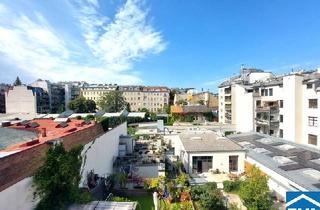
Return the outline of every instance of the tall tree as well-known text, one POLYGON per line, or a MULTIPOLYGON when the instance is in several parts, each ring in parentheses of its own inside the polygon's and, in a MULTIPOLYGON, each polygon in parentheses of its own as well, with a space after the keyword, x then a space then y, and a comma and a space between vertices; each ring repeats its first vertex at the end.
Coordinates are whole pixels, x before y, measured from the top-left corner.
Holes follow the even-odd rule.
POLYGON ((86 202, 90 200, 90 195, 81 193, 79 187, 79 183, 81 178, 80 174, 80 170, 82 162, 81 152, 84 146, 78 145, 71 149, 69 152, 65 150, 62 144, 58 144, 48 150, 45 158, 44 163, 35 173, 33 177, 33 181, 36 188, 36 194, 40 197, 40 201, 36 209, 44 209, 51 210, 66 209, 69 204, 76 202, 86 202))
POLYGON ((271 207, 272 202, 271 201, 271 196, 269 190, 268 184, 268 180, 267 176, 262 173, 256 166, 252 166, 254 167, 250 168, 246 175, 246 180, 241 184, 240 189, 240 193, 239 193, 241 198, 244 202, 244 205, 250 210, 269 210, 271 207))
POLYGON ((96 103, 92 100, 88 100, 83 97, 79 97, 75 99, 70 101, 68 104, 68 108, 76 113, 90 113, 95 112, 96 108, 96 103))
POLYGON ((23 84, 22 83, 19 77, 17 75, 17 77, 13 85, 15 86, 19 86, 23 84))
MULTIPOLYGON (((123 96, 121 91, 115 90, 116 91, 111 91, 107 93, 106 93, 101 97, 99 102, 98 103, 99 106, 103 111, 108 112, 119 112, 123 110, 128 108, 128 104, 125 100, 123 96)), ((129 109, 128 111, 130 111, 129 109)))

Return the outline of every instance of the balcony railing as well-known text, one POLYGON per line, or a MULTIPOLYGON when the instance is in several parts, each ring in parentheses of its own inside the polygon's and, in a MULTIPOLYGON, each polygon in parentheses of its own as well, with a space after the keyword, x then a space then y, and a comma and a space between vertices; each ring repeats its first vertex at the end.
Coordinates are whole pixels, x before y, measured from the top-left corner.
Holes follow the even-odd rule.
POLYGON ((279 112, 279 106, 267 106, 263 107, 258 107, 256 108, 256 112, 268 112, 275 113, 279 112))

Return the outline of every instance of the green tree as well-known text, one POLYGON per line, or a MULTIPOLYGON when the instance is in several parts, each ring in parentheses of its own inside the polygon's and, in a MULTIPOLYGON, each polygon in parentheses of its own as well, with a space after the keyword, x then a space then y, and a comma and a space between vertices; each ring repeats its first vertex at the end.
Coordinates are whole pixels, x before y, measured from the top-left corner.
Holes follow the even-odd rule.
POLYGON ((17 75, 17 77, 13 85, 15 86, 19 86, 23 84, 22 83, 19 77, 17 75))
POLYGON ((170 105, 166 105, 168 104, 164 105, 163 110, 166 114, 170 114, 170 112, 171 114, 170 105))
POLYGON ((95 112, 96 108, 96 103, 92 100, 88 100, 83 97, 77 97, 76 99, 72 100, 68 103, 68 108, 76 113, 90 113, 95 112))
POLYGON ((89 194, 85 194, 81 192, 78 186, 81 178, 80 174, 80 170, 82 162, 81 152, 84 146, 80 145, 73 147, 68 153, 64 148, 62 144, 58 144, 48 150, 45 158, 44 163, 35 173, 33 177, 34 185, 36 189, 36 194, 40 197, 40 201, 36 209, 44 209, 48 210, 53 209, 66 209, 69 204, 73 203, 82 202, 86 202, 90 200, 89 194))
POLYGON ((122 94, 124 94, 120 91, 116 90, 115 91, 111 91, 103 95, 98 103, 99 107, 106 112, 118 112, 122 111, 122 110, 130 107, 126 101, 125 100, 122 94))
POLYGON ((240 185, 240 189, 239 194, 242 200, 244 201, 244 205, 249 209, 247 210, 268 210, 270 209, 272 204, 271 199, 271 195, 269 191, 268 183, 268 179, 266 175, 265 175, 255 166, 254 166, 247 172, 246 176, 246 180, 240 185))

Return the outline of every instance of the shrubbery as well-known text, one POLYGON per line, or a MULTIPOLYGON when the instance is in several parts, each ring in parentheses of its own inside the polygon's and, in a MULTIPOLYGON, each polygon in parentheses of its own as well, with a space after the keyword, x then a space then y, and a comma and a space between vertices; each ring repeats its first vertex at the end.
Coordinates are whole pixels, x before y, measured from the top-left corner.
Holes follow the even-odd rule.
POLYGON ((226 192, 231 192, 238 191, 240 188, 241 181, 224 181, 223 184, 225 193, 226 192))

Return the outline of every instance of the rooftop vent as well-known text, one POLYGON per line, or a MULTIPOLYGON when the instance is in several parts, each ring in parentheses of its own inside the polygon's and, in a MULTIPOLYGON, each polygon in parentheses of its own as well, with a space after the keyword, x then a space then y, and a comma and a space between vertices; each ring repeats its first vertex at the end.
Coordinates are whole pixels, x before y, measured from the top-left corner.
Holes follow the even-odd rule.
POLYGON ((296 147, 288 144, 282 144, 284 145, 277 146, 275 147, 281 150, 286 151, 292 149, 294 149, 296 147))
POLYGON ((294 161, 286 157, 282 156, 275 156, 274 155, 273 160, 282 165, 295 163, 294 161))
POLYGON ((32 122, 27 124, 24 126, 27 128, 36 128, 40 126, 37 122, 32 122))
POLYGON ((304 174, 313 178, 319 181, 320 181, 320 171, 313 169, 308 169, 303 171, 304 174))
POLYGON ((265 154, 270 154, 271 152, 263 148, 256 148, 252 150, 256 152, 258 153, 265 154))

